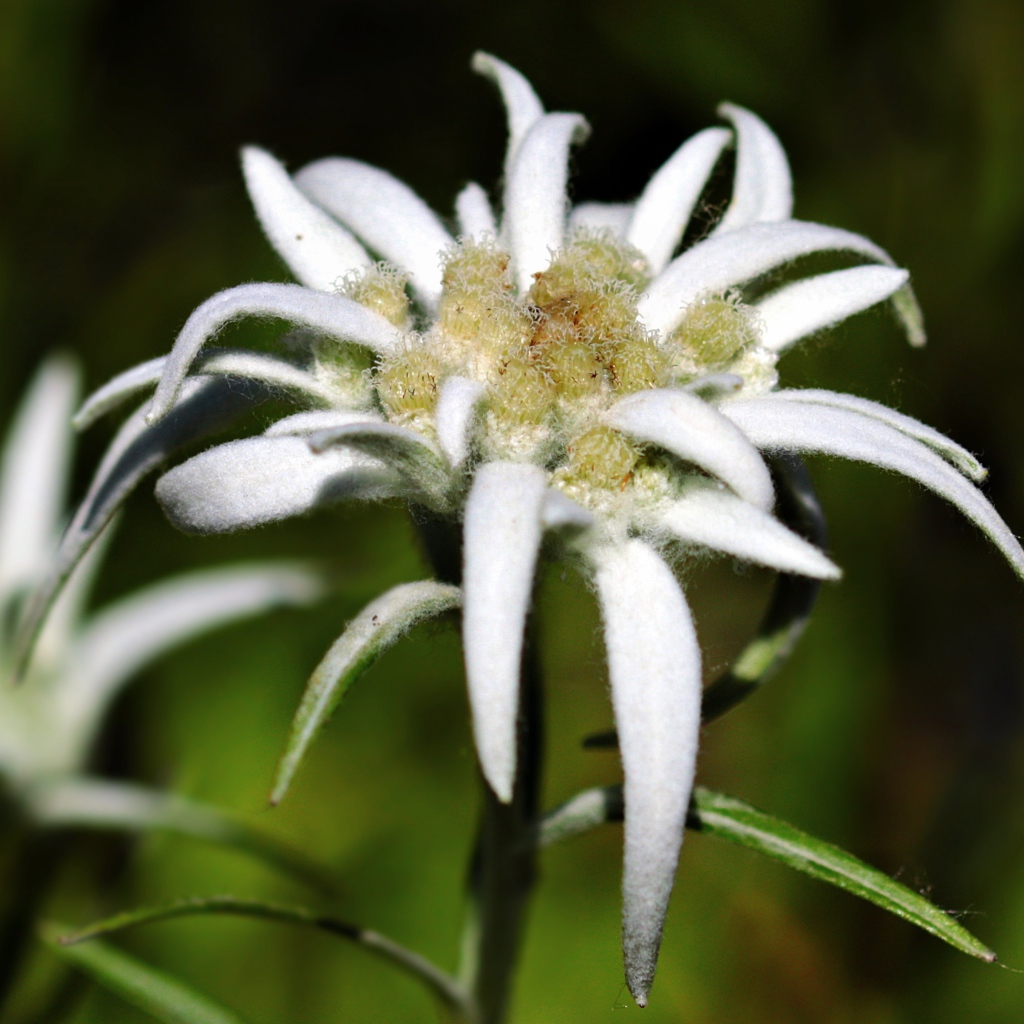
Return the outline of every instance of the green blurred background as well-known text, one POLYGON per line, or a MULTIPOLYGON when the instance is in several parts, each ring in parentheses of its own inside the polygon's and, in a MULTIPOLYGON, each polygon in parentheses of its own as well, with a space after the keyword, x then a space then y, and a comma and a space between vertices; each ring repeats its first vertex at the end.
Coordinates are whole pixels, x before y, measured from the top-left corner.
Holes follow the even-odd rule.
MULTIPOLYGON (((165 352, 190 309, 214 290, 246 280, 285 277, 252 218, 236 164, 239 144, 259 141, 292 165, 338 153, 386 166, 445 213, 467 179, 496 180, 505 132, 496 95, 467 68, 474 48, 490 49, 527 73, 550 108, 585 111, 595 132, 577 159, 577 198, 630 198, 685 136, 713 121, 721 98, 752 106, 776 128, 793 161, 798 215, 866 233, 910 269, 929 324, 930 346, 911 352, 886 314, 869 313, 786 358, 784 381, 857 392, 924 419, 975 450, 992 469, 988 493, 1013 528, 1024 531, 1024 359, 1020 289, 1024 251, 1024 5, 1006 0, 520 0, 516 3, 175 0, 4 0, 0 6, 0 419, 44 353, 58 347, 80 353, 89 387, 133 363, 165 352)), ((951 511, 910 484, 857 465, 813 463, 844 581, 827 587, 800 651, 767 690, 704 733, 699 778, 841 844, 952 909, 1012 967, 1024 968, 1024 699, 1020 641, 1024 591, 997 555, 951 511)), ((383 587, 426 572, 401 510, 356 508, 232 537, 196 540, 172 532, 144 488, 128 509, 97 597, 108 598, 175 569, 272 554, 323 558, 338 574, 337 595, 313 613, 283 612, 194 643, 145 674, 119 705, 98 765, 239 810, 337 865, 342 882, 337 911, 454 965, 461 885, 477 800, 457 639, 451 630, 423 630, 389 654, 349 698, 282 809, 264 809, 270 775, 306 675, 349 616, 383 587)), ((684 849, 648 1021, 898 1024, 1024 1020, 1024 977, 970 960, 884 913, 712 838, 690 835, 684 849)), ((194 919, 126 935, 123 945, 178 973, 261 1024, 433 1020, 434 1008, 413 982, 338 941, 259 923, 194 919)), ((618 941, 620 830, 611 827, 546 853, 516 1000, 515 1022, 592 1022, 638 1014, 622 988, 618 941)), ((580 738, 611 723, 595 606, 579 580, 553 569, 542 591, 545 658, 550 674, 548 803, 618 776, 614 754, 581 752, 580 738)), ((216 891, 308 901, 309 895, 234 855, 170 839, 148 839, 125 851, 87 842, 52 911, 75 921, 141 902, 216 891)), ((758 618, 770 579, 721 563, 692 571, 689 582, 710 672, 728 662, 758 618)), ((67 1021, 143 1021, 111 997, 90 991, 67 1009, 67 1021)), ((105 422, 81 442, 78 492, 113 427, 105 422)), ((233 343, 270 343, 266 328, 237 327, 233 343)), ((39 958, 37 985, 49 984, 53 965, 39 958)))

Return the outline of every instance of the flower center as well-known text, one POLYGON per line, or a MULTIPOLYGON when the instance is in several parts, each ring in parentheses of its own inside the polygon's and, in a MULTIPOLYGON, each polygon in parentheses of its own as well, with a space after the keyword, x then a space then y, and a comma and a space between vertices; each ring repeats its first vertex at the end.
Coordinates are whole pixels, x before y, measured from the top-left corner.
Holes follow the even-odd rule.
MULTIPOLYGON (((481 383, 488 392, 476 445, 483 458, 533 462, 552 470, 552 482, 586 505, 601 504, 657 470, 664 475, 663 461, 648 459, 636 445, 601 423, 601 415, 620 397, 640 390, 681 385, 707 373, 732 368, 758 345, 758 326, 752 311, 733 296, 708 296, 694 302, 673 334, 662 339, 639 322, 636 304, 650 277, 643 255, 607 232, 580 231, 557 253, 546 270, 536 275, 528 295, 517 296, 510 270, 510 256, 492 240, 465 240, 444 255, 443 291, 434 323, 422 333, 411 333, 403 349, 381 359, 371 372, 373 394, 390 421, 433 435, 438 391, 455 374, 481 383)), ((379 265, 345 284, 344 293, 405 328, 410 318, 405 279, 391 267, 379 265)), ((341 383, 367 373, 365 366, 337 349, 317 352, 318 362, 341 383)))

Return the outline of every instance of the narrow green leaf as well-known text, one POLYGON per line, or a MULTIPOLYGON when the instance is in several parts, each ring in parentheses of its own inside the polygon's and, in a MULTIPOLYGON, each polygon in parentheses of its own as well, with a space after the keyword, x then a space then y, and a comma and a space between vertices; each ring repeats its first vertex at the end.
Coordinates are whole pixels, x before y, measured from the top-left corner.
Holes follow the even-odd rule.
POLYGON ((995 962, 996 955, 945 912, 914 891, 841 849, 807 834, 738 800, 698 787, 694 791, 688 827, 721 837, 764 854, 810 876, 834 885, 863 898, 927 931, 963 952, 988 962, 995 962))
POLYGON ((376 932, 358 927, 304 908, 279 905, 259 900, 242 899, 230 896, 213 896, 182 899, 162 906, 128 911, 64 935, 57 941, 66 947, 141 925, 192 915, 238 915, 317 928, 360 945, 418 978, 447 1006, 464 1014, 468 1012, 466 995, 454 979, 427 959, 376 932))
POLYGON ((420 621, 461 606, 461 591, 458 587, 429 580, 399 585, 372 602, 352 620, 321 661, 310 679, 293 722, 285 750, 279 765, 270 800, 275 805, 284 798, 307 751, 353 682, 373 664, 384 650, 420 621))
POLYGON ((244 1024, 243 1019, 180 981, 105 943, 94 943, 70 948, 61 944, 57 936, 61 928, 52 924, 44 930, 44 939, 53 951, 93 977, 96 981, 128 1002, 166 1024, 244 1024))
MULTIPOLYGON (((843 850, 810 835, 739 800, 695 786, 686 825, 690 829, 724 838, 766 855, 816 879, 827 882, 871 902, 938 937, 960 951, 990 963, 997 961, 996 954, 960 925, 954 918, 914 891, 843 850)), ((583 791, 546 815, 537 825, 537 844, 543 847, 603 824, 623 820, 622 786, 617 785, 583 791)))
POLYGON ((75 828, 145 832, 163 831, 237 850, 296 876, 323 891, 332 892, 337 888, 334 873, 299 850, 210 806, 179 796, 131 784, 84 777, 40 780, 25 791, 24 800, 34 821, 43 828, 75 828))

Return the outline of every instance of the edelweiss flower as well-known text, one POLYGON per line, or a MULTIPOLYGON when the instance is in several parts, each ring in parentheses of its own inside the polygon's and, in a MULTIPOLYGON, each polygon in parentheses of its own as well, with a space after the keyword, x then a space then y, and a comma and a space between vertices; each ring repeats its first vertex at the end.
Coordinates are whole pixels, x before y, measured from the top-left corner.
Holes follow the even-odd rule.
MULTIPOLYGON (((101 552, 99 546, 79 568, 52 609, 24 678, 17 686, 11 685, 11 628, 21 599, 47 572, 59 534, 70 449, 70 418, 74 407, 77 373, 67 361, 55 358, 43 366, 26 395, 10 431, 0 467, 0 784, 36 825, 158 825, 159 809, 175 809, 158 795, 137 787, 83 777, 91 748, 111 702, 138 669, 178 643, 217 626, 281 605, 308 603, 322 590, 312 573, 297 567, 263 564, 192 573, 161 582, 122 599, 83 620, 83 605, 101 552)), ((189 817, 182 802, 177 803, 179 825, 190 819, 213 836, 213 810, 189 817)))
POLYGON ((462 590, 436 583, 409 584, 378 600, 340 639, 317 672, 324 678, 342 671, 378 625, 391 637, 417 617, 462 602, 466 668, 476 741, 484 776, 502 801, 512 797, 521 650, 539 549, 549 531, 595 580, 604 621, 613 702, 625 775, 624 952, 629 989, 643 1006, 652 980, 691 791, 700 723, 701 657, 686 599, 663 554, 671 543, 720 552, 786 572, 824 579, 840 574, 824 554, 773 517, 774 487, 762 451, 826 453, 866 461, 915 479, 960 507, 1024 574, 1024 550, 973 483, 985 474, 972 455, 932 429, 870 401, 821 390, 776 390, 776 358, 793 342, 890 298, 915 344, 924 340, 907 274, 875 243, 844 230, 791 219, 791 179, 777 138, 754 114, 729 104, 720 109, 731 128, 711 127, 682 144, 633 204, 567 206, 569 149, 588 133, 578 114, 546 112, 523 76, 494 57, 478 54, 473 66, 497 83, 508 110, 509 132, 500 223, 483 188, 470 183, 456 199, 456 235, 409 188, 381 170, 344 157, 315 161, 291 177, 273 156, 252 147, 242 154, 248 190, 265 233, 301 284, 248 284, 219 293, 193 312, 168 356, 127 372, 92 397, 79 417, 84 423, 130 394, 157 384, 148 420, 155 424, 174 410, 193 373, 241 377, 286 389, 310 408, 274 423, 264 434, 213 447, 162 476, 156 493, 172 520, 186 531, 219 532, 283 519, 344 498, 404 498, 438 517, 464 521, 462 590), (279 317, 308 332, 304 358, 293 361, 237 351, 201 352, 226 323, 243 316, 279 317), (714 166, 735 145, 732 200, 707 237, 675 255, 714 166), (847 252, 862 264, 765 290, 767 275, 802 256, 827 251, 847 252))

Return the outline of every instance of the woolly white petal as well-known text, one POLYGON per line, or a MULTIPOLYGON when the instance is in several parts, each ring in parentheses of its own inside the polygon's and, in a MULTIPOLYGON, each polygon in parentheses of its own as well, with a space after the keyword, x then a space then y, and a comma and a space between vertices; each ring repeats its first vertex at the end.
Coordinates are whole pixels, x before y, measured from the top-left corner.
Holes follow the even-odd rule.
POLYGON ((453 246, 453 240, 435 213, 408 186, 383 170, 353 159, 333 157, 319 160, 307 165, 296 174, 295 181, 302 192, 346 225, 373 250, 408 273, 413 290, 426 305, 432 306, 441 294, 441 253, 453 246))
POLYGON ((435 425, 439 445, 454 469, 459 468, 469 455, 471 436, 478 405, 487 393, 485 387, 476 381, 454 375, 447 379, 441 387, 436 406, 435 425))
POLYGON ((724 148, 731 140, 731 132, 722 128, 710 128, 698 133, 686 141, 653 176, 638 200, 625 239, 646 255, 652 273, 658 274, 665 268, 681 238, 710 175, 724 148))
MULTIPOLYGON (((336 394, 310 373, 279 357, 251 351, 225 349, 204 353, 190 368, 193 373, 223 376, 255 381, 284 391, 297 393, 317 403, 331 405, 336 399, 336 394)), ((158 383, 163 374, 168 357, 164 356, 142 363, 116 376, 87 397, 74 416, 73 425, 78 430, 85 430, 98 419, 130 399, 158 383)))
POLYGON ((545 529, 585 529, 594 525, 596 521, 593 513, 579 505, 557 489, 551 488, 547 491, 542 512, 542 521, 545 529))
POLYGON ((824 579, 837 579, 841 572, 818 548, 790 530, 777 520, 727 491, 710 484, 699 483, 689 488, 681 499, 674 503, 657 518, 658 526, 678 539, 719 551, 784 572, 824 579))
POLYGON ((677 390, 658 389, 632 394, 616 402, 604 416, 604 422, 637 440, 661 446, 680 458, 693 463, 726 483, 742 498, 765 511, 770 511, 774 502, 774 490, 769 471, 758 451, 743 434, 717 410, 696 396, 677 390))
POLYGON ((382 316, 343 296, 322 293, 294 284, 259 283, 238 286, 215 294, 192 313, 176 339, 155 394, 150 414, 151 423, 169 412, 181 385, 203 345, 229 322, 244 316, 256 316, 280 318, 337 339, 355 342, 379 352, 389 351, 401 343, 405 336, 382 316))
POLYGON ((348 231, 301 193, 281 163, 265 150, 250 145, 242 150, 243 171, 249 195, 267 238, 300 282, 308 287, 325 291, 335 291, 347 274, 367 266, 372 262, 365 250, 348 231))
POLYGON ((930 426, 878 403, 853 395, 817 389, 792 389, 772 392, 771 399, 826 406, 850 410, 883 422, 933 449, 966 476, 980 484, 987 476, 987 470, 968 450, 930 426))
POLYGON ((677 257, 652 283, 638 304, 638 312, 648 327, 667 334, 682 320, 686 306, 703 294, 719 292, 752 279, 799 257, 822 251, 835 250, 851 251, 891 266, 893 261, 883 250, 862 236, 840 229, 799 221, 788 221, 771 224, 755 224, 704 240, 677 257))
POLYGON ((588 202, 574 206, 569 213, 568 224, 570 233, 578 229, 591 230, 610 230, 615 237, 623 238, 633 214, 633 204, 588 202))
POLYGON ((54 357, 43 364, 30 384, 11 425, 0 462, 0 600, 28 582, 44 568, 56 538, 63 507, 66 479, 71 449, 70 414, 75 404, 79 375, 73 364, 65 357, 54 357))
POLYGON ((885 266, 861 266, 820 275, 798 281, 769 294, 755 305, 763 325, 762 345, 770 350, 779 351, 798 340, 852 316, 890 297, 908 281, 909 275, 906 270, 885 266))
POLYGON ((544 113, 543 106, 529 82, 522 74, 503 61, 487 53, 478 51, 472 58, 472 69, 493 81, 499 87, 507 114, 509 138, 506 152, 504 172, 507 180, 511 172, 512 165, 519 147, 527 133, 544 113))
POLYGON ((747 401, 739 400, 723 405, 722 410, 759 448, 823 453, 866 462, 903 474, 946 498, 979 527, 1002 552, 1020 576, 1024 579, 1024 549, 982 493, 929 447, 885 422, 852 410, 766 397, 747 401))
POLYGON ((156 496, 167 515, 177 527, 189 533, 219 533, 242 529, 304 514, 319 506, 350 498, 376 499, 403 492, 397 476, 376 459, 346 447, 315 455, 304 437, 291 436, 246 438, 214 447, 190 459, 166 473, 157 483, 156 496))
POLYGON ((791 217, 793 202, 792 178, 786 154, 777 137, 759 117, 744 108, 724 102, 718 109, 719 114, 732 122, 737 132, 737 151, 732 200, 714 232, 720 234, 754 223, 782 221, 791 217))
POLYGON ((476 744, 485 778, 501 801, 511 801, 516 764, 516 723, 519 693, 520 664, 525 620, 528 611, 542 532, 541 516, 547 489, 546 472, 535 466, 496 462, 479 467, 466 503, 464 535, 463 638, 468 683, 476 744))
POLYGON ((477 182, 469 182, 456 197, 456 213, 461 236, 479 240, 488 236, 497 238, 497 226, 493 210, 486 192, 477 182))
POLYGON ((109 700, 137 670, 167 650, 192 637, 232 621, 281 605, 304 604, 318 597, 323 587, 313 574, 297 567, 265 564, 244 565, 183 575, 137 592, 98 613, 81 634, 69 658, 70 673, 61 680, 63 713, 97 720, 109 700))
POLYGON ((593 551, 598 592, 603 616, 613 703, 624 772, 625 834, 623 889, 623 941, 627 983, 636 1002, 644 1007, 654 975, 664 921, 673 884, 695 769, 700 723, 701 685, 700 651, 686 601, 670 570, 654 551, 638 539, 593 551))
POLYGON ((374 410, 314 410, 291 415, 275 422, 265 430, 263 436, 270 437, 293 435, 307 437, 319 432, 357 423, 374 422, 384 423, 384 417, 374 410))
POLYGON ((534 274, 547 268, 553 254, 563 243, 568 203, 566 191, 570 144, 582 141, 589 132, 588 122, 579 114, 556 113, 545 115, 534 124, 520 146, 506 183, 504 209, 505 227, 511 248, 515 276, 520 292, 525 295, 532 283, 534 274))

